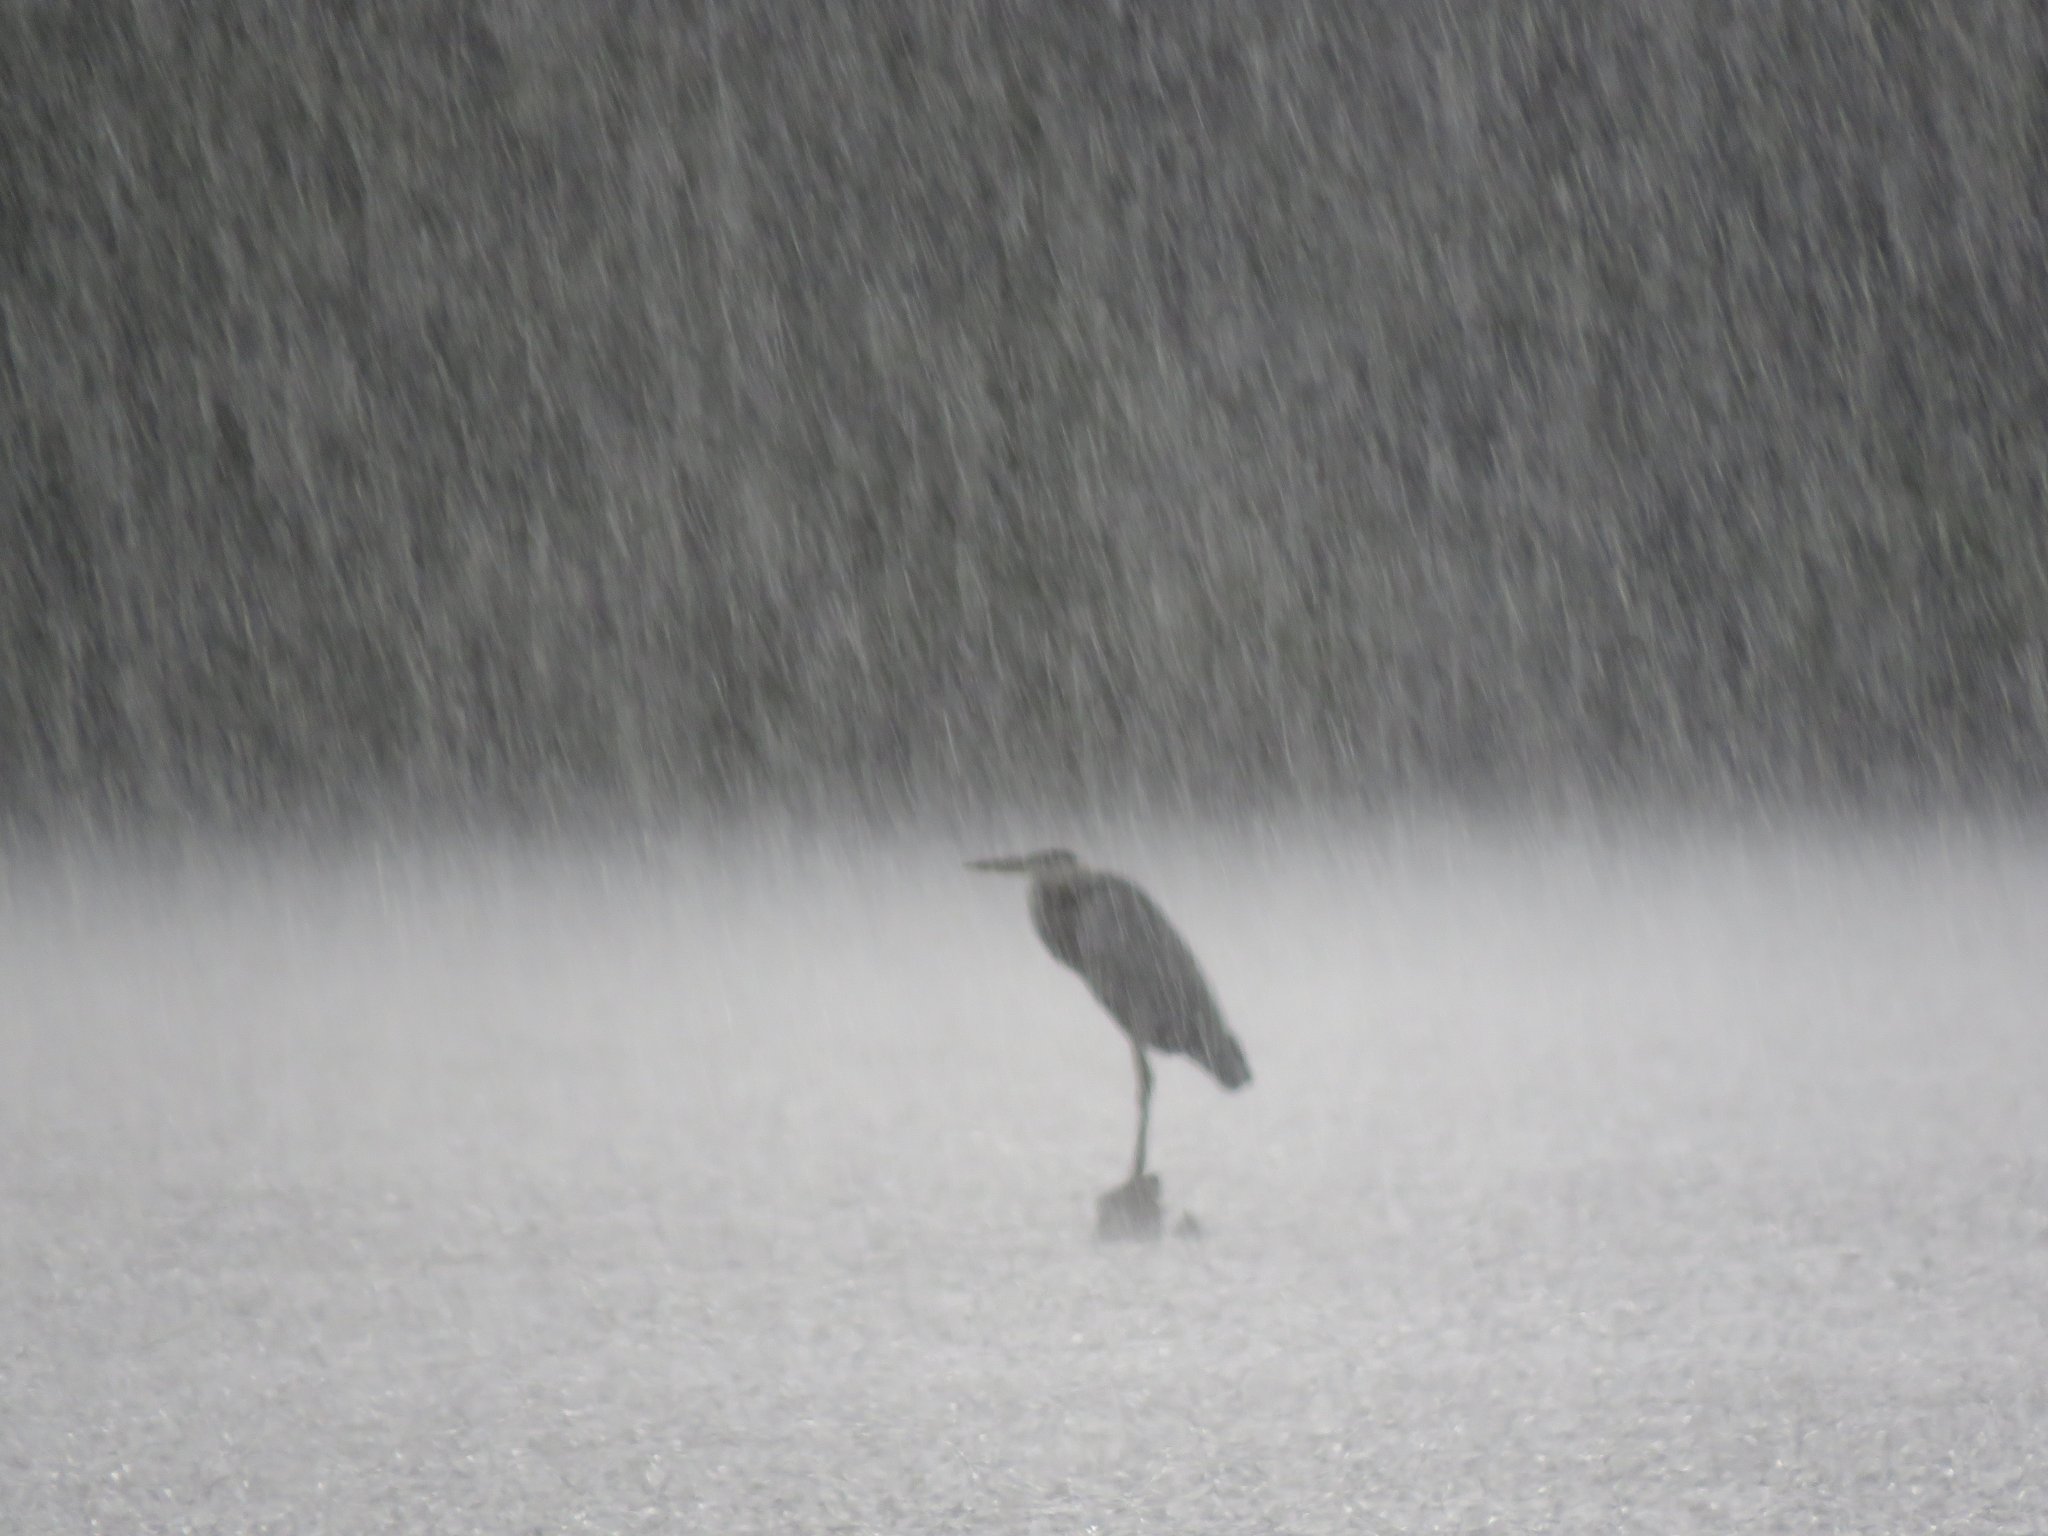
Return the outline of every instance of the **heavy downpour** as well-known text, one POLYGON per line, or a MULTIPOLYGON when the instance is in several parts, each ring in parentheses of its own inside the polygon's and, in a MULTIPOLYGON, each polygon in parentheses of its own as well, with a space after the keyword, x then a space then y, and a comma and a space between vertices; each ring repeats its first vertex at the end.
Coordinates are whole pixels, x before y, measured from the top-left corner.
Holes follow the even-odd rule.
POLYGON ((2048 1530, 2048 21, 2036 0, 1031 3, 1027 0, 440 0, 426 5, 0 0, 0 1531, 1126 1532, 2048 1530))

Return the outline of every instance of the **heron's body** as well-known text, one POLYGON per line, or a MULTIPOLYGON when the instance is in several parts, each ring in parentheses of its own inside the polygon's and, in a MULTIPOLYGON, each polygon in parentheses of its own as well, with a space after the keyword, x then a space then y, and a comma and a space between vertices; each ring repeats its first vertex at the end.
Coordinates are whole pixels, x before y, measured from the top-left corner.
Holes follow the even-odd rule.
POLYGON ((1195 957, 1156 904, 1136 884, 1113 874, 1082 869, 1036 877, 1030 891, 1030 911, 1037 933, 1054 956, 1078 974, 1136 1047, 1186 1055, 1208 1069, 1227 1090, 1241 1087, 1251 1076, 1242 1050, 1229 1029, 1195 957))
POLYGON ((1130 1189, 1144 1181, 1152 1074, 1145 1052, 1155 1050, 1186 1055, 1207 1069, 1226 1090, 1242 1087, 1251 1077, 1243 1050, 1232 1033, 1193 954, 1161 910, 1141 888, 1123 877, 1088 868, 1062 849, 1018 857, 977 861, 972 868, 1031 875, 1029 906, 1034 927, 1051 953, 1080 976, 1128 1037, 1137 1076, 1139 1120, 1130 1189))

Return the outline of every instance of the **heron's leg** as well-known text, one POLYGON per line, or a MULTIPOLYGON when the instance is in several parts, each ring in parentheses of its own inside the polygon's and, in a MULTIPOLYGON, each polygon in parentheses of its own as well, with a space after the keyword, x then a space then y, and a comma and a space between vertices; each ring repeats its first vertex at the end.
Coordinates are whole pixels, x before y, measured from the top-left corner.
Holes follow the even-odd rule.
POLYGON ((1145 1169, 1150 1100, 1153 1086, 1153 1075, 1143 1047, 1133 1039, 1131 1045, 1138 1086, 1138 1126, 1131 1183, 1135 1183, 1144 1177, 1145 1169))

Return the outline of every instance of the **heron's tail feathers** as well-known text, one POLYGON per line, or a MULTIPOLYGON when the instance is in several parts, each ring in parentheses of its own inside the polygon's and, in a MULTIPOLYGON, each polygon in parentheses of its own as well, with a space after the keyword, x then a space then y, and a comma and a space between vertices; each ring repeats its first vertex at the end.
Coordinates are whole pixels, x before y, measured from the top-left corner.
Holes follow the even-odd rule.
POLYGON ((1200 1059, 1226 1090, 1236 1090, 1251 1081, 1251 1072, 1242 1047, 1227 1029, 1219 1029, 1204 1041, 1200 1059))

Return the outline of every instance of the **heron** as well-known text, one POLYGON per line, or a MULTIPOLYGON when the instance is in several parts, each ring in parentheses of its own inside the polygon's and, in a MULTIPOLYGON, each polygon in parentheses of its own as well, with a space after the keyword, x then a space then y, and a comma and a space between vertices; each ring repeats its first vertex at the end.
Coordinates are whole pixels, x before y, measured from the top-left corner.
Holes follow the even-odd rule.
POLYGON ((1183 1054, 1207 1069, 1226 1090, 1237 1090, 1252 1080, 1245 1053, 1228 1026, 1194 954, 1149 894, 1121 875, 1088 867, 1067 849, 1049 849, 1029 854, 973 860, 967 868, 1030 877, 1029 909, 1036 932, 1054 956, 1079 975, 1127 1037, 1136 1076, 1138 1119, 1130 1180, 1103 1198, 1104 1226, 1120 1215, 1157 1227, 1157 1181, 1146 1169, 1150 1106, 1154 1083, 1148 1050, 1183 1054))

